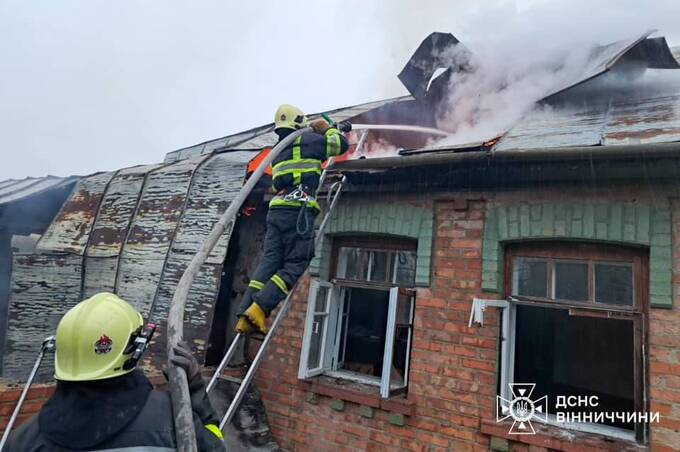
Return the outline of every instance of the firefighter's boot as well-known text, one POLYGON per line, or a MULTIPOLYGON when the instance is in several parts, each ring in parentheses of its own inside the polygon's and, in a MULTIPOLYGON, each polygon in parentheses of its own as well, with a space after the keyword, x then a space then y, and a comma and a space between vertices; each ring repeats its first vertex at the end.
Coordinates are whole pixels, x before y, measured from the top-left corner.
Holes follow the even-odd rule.
POLYGON ((266 313, 258 304, 254 302, 250 306, 243 314, 248 320, 252 327, 256 328, 262 334, 266 335, 268 331, 266 324, 266 313))

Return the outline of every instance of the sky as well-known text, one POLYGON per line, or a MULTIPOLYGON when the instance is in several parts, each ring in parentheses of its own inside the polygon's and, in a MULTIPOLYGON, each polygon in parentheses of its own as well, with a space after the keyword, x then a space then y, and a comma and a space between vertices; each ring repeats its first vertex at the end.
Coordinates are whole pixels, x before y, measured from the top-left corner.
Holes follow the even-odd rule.
POLYGON ((510 61, 542 54, 552 49, 609 42, 656 29, 674 45, 680 45, 680 0, 598 0, 346 0, 310 2, 255 0, 249 2, 156 0, 125 1, 73 0, 0 0, 0 180, 31 176, 84 174, 161 161, 167 152, 271 122, 277 105, 290 102, 311 113, 406 94, 396 76, 421 41, 432 31, 451 32, 472 51, 510 61))

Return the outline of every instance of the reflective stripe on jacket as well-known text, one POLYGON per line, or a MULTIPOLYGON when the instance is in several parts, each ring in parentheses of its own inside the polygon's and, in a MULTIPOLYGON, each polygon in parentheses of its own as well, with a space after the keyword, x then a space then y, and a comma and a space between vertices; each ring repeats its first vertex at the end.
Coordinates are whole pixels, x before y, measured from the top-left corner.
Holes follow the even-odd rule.
MULTIPOLYGON (((310 192, 309 195, 314 196, 318 187, 319 180, 322 170, 322 163, 328 158, 339 155, 347 150, 349 146, 343 135, 335 128, 329 128, 323 135, 312 132, 305 133, 299 137, 279 154, 272 164, 272 182, 274 191, 279 192, 283 191, 288 192, 293 190, 300 185, 306 186, 310 192)), ((283 200, 283 196, 276 196, 270 203, 270 207, 300 207, 304 202, 283 200)), ((307 206, 319 209, 317 201, 310 201, 307 206)))

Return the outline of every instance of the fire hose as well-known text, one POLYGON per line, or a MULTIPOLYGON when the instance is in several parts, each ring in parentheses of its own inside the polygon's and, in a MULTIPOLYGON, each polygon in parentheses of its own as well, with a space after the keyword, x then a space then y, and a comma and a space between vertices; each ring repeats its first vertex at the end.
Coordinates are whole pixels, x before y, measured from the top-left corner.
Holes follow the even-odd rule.
MULTIPOLYGON (((182 339, 183 334, 184 312, 189 291, 193 282, 201 267, 229 224, 234 221, 242 205, 266 170, 283 149, 293 142, 296 138, 304 133, 312 131, 310 126, 292 133, 279 142, 249 178, 238 194, 217 222, 187 267, 178 284, 172 300, 167 321, 167 357, 171 356, 172 350, 182 339)), ((178 367, 168 360, 168 380, 174 415, 177 450, 181 452, 193 452, 197 450, 195 433, 187 377, 183 369, 178 367)))

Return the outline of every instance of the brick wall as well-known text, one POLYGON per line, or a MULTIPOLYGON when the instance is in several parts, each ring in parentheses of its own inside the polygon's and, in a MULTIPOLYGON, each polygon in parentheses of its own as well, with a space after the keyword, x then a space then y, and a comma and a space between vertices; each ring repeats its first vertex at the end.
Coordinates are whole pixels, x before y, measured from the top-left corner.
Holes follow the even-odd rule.
POLYGON ((408 450, 486 450, 489 446, 489 437, 480 433, 480 419, 490 417, 494 408, 498 323, 498 314, 490 311, 483 328, 468 328, 467 323, 473 296, 481 294, 481 249, 485 202, 475 200, 465 203, 440 202, 435 204, 433 268, 430 288, 417 288, 413 347, 408 401, 413 403, 415 412, 410 416, 383 409, 368 409, 367 404, 344 402, 332 397, 310 397, 308 387, 297 379, 297 373, 306 307, 308 280, 301 282, 281 332, 277 334, 267 359, 259 371, 256 383, 263 396, 274 435, 282 447, 288 450, 377 450, 401 448, 408 450))
MULTIPOLYGON (((547 450, 609 450, 638 449, 632 445, 585 434, 556 435, 548 429, 521 439, 507 436, 507 426, 495 425, 499 315, 496 309, 486 310, 484 327, 467 327, 473 297, 495 298, 500 295, 482 291, 482 241, 485 216, 489 206, 483 194, 467 194, 467 201, 439 201, 434 204, 434 233, 431 287, 417 289, 414 335, 408 401, 413 412, 407 413, 357 397, 344 397, 336 391, 317 391, 313 385, 298 380, 297 375, 309 279, 301 281, 282 329, 277 335, 256 379, 256 383, 263 396, 274 435, 285 450, 413 450, 417 451, 478 450, 540 451, 547 450)), ((654 450, 680 450, 680 300, 676 299, 672 309, 652 309, 650 313, 649 342, 651 410, 661 412, 661 423, 652 426, 651 441, 654 450)), ((675 298, 680 287, 680 246, 676 242, 674 258, 675 298)), ((674 205, 675 233, 680 233, 680 201, 674 205)), ((564 199, 566 192, 558 190, 544 195, 547 199, 564 199)), ((506 201, 494 196, 493 205, 506 201)), ((583 199, 583 194, 572 194, 572 199, 583 199)), ((616 197, 626 199, 625 193, 617 192, 616 197)), ((642 191, 634 190, 639 200, 642 191)))
MULTIPOLYGON (((44 403, 50 398, 54 391, 54 385, 35 385, 29 391, 18 418, 15 424, 14 429, 40 411, 44 403)), ((0 431, 4 432, 6 426, 13 412, 20 395, 22 388, 0 388, 0 431)))
POLYGON ((672 200, 673 235, 675 238, 673 248, 673 306, 672 310, 660 309, 651 309, 649 317, 649 346, 650 398, 651 411, 658 411, 661 416, 660 424, 652 426, 651 435, 653 450, 663 451, 680 450, 680 241, 676 239, 680 236, 680 200, 672 200))

